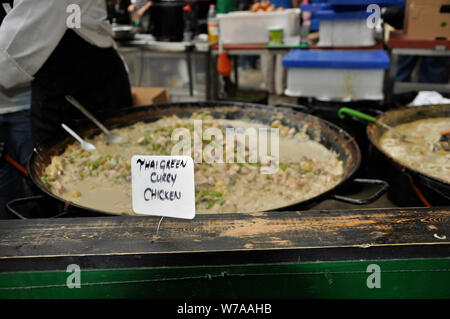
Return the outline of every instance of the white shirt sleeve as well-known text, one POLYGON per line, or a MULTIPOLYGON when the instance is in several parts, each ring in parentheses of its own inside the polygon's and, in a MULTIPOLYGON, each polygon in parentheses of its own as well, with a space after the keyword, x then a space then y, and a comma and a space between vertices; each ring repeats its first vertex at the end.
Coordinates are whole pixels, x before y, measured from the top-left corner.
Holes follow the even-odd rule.
POLYGON ((66 9, 67 5, 65 0, 15 0, 13 8, 5 18, 0 28, 0 86, 8 89, 20 84, 29 82, 33 79, 33 75, 38 71, 48 58, 56 47, 66 31, 66 9))
POLYGON ((102 47, 113 47, 112 30, 110 25, 106 20, 106 2, 102 0, 15 0, 13 8, 4 19, 0 29, 0 91, 2 87, 8 89, 20 84, 24 84, 33 80, 35 75, 56 48, 68 28, 67 22, 71 15, 67 10, 68 6, 72 4, 80 5, 81 11, 81 27, 73 30, 89 43, 102 47))

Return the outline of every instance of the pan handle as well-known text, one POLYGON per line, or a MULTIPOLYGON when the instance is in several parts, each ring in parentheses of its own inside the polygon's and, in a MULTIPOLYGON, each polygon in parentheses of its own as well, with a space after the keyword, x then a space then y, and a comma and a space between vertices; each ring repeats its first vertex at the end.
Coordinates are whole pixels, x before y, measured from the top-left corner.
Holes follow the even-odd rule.
MULTIPOLYGON (((46 199, 47 197, 44 195, 35 195, 37 196, 32 196, 21 198, 16 199, 11 201, 6 204, 6 208, 9 213, 20 219, 25 220, 30 218, 25 217, 14 208, 16 206, 20 206, 30 202, 46 199)), ((48 217, 51 218, 55 218, 60 217, 69 213, 68 207, 69 209, 70 202, 67 202, 63 210, 54 216, 48 217)))
POLYGON ((43 195, 36 195, 38 196, 33 196, 16 199, 9 201, 6 205, 6 209, 13 215, 18 218, 23 220, 28 219, 18 212, 18 211, 13 208, 14 206, 18 206, 26 204, 25 203, 43 199, 46 197, 43 195))
POLYGON ((332 199, 343 202, 356 205, 362 205, 369 204, 375 201, 380 198, 384 194, 385 194, 389 187, 389 185, 386 181, 374 179, 363 179, 357 178, 352 181, 360 184, 379 185, 380 187, 374 194, 365 199, 356 199, 343 196, 335 194, 331 196, 332 199))

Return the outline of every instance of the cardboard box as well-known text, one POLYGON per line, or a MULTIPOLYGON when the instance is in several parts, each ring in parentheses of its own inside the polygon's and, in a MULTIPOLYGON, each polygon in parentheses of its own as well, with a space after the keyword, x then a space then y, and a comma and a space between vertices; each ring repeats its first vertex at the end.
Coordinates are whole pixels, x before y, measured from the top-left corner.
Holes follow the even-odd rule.
POLYGON ((147 105, 156 104, 169 103, 170 98, 169 95, 169 89, 165 87, 132 87, 132 91, 133 105, 136 106, 143 106, 147 105))
POLYGON ((405 22, 406 38, 415 39, 425 39, 429 40, 442 39, 450 40, 450 0, 407 0, 405 11, 405 22))

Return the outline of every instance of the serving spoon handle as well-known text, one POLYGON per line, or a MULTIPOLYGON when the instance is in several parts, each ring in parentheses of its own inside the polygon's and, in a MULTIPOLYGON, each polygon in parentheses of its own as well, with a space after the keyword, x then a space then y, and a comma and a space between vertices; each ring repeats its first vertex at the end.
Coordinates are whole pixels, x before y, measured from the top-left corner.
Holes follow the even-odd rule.
POLYGON ((109 130, 108 130, 84 107, 75 99, 71 96, 67 95, 65 97, 68 102, 69 102, 79 110, 87 117, 99 127, 105 134, 109 136, 110 134, 109 130))

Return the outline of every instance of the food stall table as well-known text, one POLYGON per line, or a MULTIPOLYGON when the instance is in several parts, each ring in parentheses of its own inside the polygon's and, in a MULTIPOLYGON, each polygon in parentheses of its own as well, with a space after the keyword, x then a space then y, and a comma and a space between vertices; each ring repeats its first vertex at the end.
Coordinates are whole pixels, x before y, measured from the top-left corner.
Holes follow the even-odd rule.
MULTIPOLYGON (((374 46, 366 47, 321 47, 314 44, 283 45, 273 45, 265 43, 263 44, 224 44, 223 47, 227 54, 233 58, 233 62, 234 80, 237 87, 239 86, 238 65, 238 57, 242 55, 259 55, 267 53, 272 55, 287 54, 290 50, 294 49, 317 50, 378 50, 383 49, 383 45, 381 41, 378 41, 374 46)), ((212 68, 213 79, 212 83, 213 87, 213 98, 217 100, 219 98, 218 91, 219 93, 218 75, 215 64, 212 68)), ((216 56, 218 55, 218 44, 211 45, 211 55, 216 56)))
MULTIPOLYGON (((252 55, 260 55, 264 53, 268 52, 266 44, 224 44, 223 47, 227 54, 232 57, 233 70, 234 74, 234 83, 236 87, 239 87, 239 83, 238 60, 239 56, 252 55)), ((218 100, 219 98, 219 73, 217 72, 216 65, 213 65, 213 90, 213 99, 218 100)), ((211 50, 212 56, 216 56, 219 54, 218 49, 218 43, 212 45, 211 50)), ((218 59, 212 59, 215 61, 218 59)))
POLYGON ((179 298, 292 298, 449 298, 450 267, 449 208, 436 208, 406 208, 338 210, 288 211, 240 214, 198 215, 191 221, 164 218, 157 233, 159 217, 109 217, 62 218, 0 221, 0 298, 179 298), (68 289, 66 282, 71 272, 65 272, 69 265, 77 265, 81 270, 81 289, 68 289), (376 271, 380 277, 373 281, 376 271))

